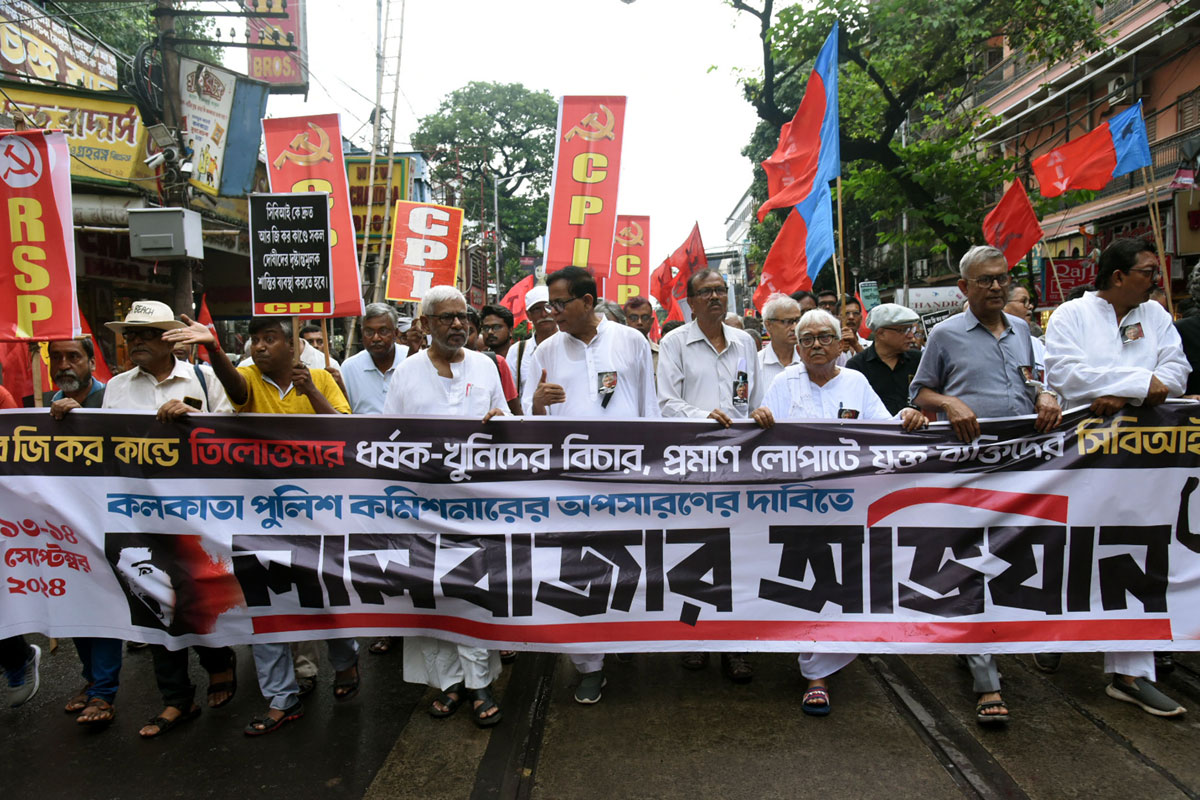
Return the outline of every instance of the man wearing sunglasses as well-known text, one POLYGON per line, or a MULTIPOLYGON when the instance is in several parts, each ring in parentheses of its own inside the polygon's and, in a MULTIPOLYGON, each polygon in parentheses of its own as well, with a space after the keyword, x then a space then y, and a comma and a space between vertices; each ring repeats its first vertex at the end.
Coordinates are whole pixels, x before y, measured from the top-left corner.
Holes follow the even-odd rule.
POLYGON ((910 349, 919 325, 919 317, 914 311, 896 303, 885 303, 873 308, 868 315, 867 324, 874 334, 874 341, 847 362, 846 367, 863 373, 890 413, 897 414, 902 408, 910 407, 909 386, 915 375, 921 359, 920 353, 910 349))

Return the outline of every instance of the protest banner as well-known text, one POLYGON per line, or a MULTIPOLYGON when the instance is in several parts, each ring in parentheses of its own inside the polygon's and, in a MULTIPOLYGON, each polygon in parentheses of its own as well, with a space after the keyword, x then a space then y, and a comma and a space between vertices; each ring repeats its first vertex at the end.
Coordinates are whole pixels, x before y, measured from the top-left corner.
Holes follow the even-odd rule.
POLYGON ((546 239, 545 263, 555 268, 570 265, 586 268, 600 281, 609 277, 615 228, 621 149, 623 138, 626 98, 618 96, 564 96, 560 100, 555 156, 546 239))
POLYGON ((863 281, 858 284, 858 298, 860 302, 864 318, 869 311, 882 303, 877 282, 875 281, 863 281))
POLYGON ((494 647, 574 652, 732 650, 934 653, 1200 650, 1200 534, 1190 507, 1200 465, 1200 404, 1172 403, 1100 419, 1076 408, 1054 432, 1035 433, 1032 417, 983 421, 981 438, 962 444, 944 422, 907 435, 894 424, 847 420, 722 428, 704 421, 470 420, 435 418, 266 416, 189 414, 186 422, 164 426, 151 414, 75 411, 61 421, 27 410, 0 411, 0 581, 5 597, 0 635, 94 636, 184 645, 420 634, 494 647))
POLYGON ((392 247, 389 256, 389 268, 385 291, 386 300, 419 301, 433 285, 456 286, 457 279, 464 209, 425 203, 402 201, 395 204, 393 215, 392 247))
POLYGON ((617 219, 617 226, 612 254, 612 266, 609 279, 604 282, 602 294, 604 298, 622 305, 632 296, 650 297, 649 237, 650 225, 648 216, 619 215, 617 219))
POLYGON ((956 312, 949 309, 942 309, 942 310, 920 314, 921 323, 927 336, 934 326, 947 319, 956 312))
POLYGON ((0 341, 69 339, 80 336, 79 312, 75 288, 75 251, 68 144, 63 132, 29 131, 0 133, 0 180, 3 184, 3 252, 0 256, 0 341))
POLYGON ((267 157, 267 173, 271 191, 286 193, 311 191, 328 193, 334 300, 333 317, 360 316, 364 310, 346 172, 343 160, 339 120, 336 114, 318 116, 264 119, 262 123, 267 157))
POLYGON ((329 224, 329 208, 326 194, 321 192, 254 194, 249 197, 250 223, 251 294, 254 315, 329 316, 333 309, 329 224))

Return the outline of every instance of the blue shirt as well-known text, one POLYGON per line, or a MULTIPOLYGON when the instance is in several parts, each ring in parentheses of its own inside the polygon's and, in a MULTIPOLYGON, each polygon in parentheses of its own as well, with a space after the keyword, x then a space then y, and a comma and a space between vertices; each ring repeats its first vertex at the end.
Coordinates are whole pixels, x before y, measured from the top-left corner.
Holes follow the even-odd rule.
POLYGON ((1034 400, 1021 368, 1032 368, 1035 362, 1029 329, 1025 320, 1003 313, 1006 329, 999 338, 980 323, 968 307, 964 312, 939 323, 931 331, 917 371, 909 387, 910 397, 914 400, 922 387, 962 400, 980 419, 1035 414, 1034 400))
POLYGON ((402 349, 399 344, 394 344, 395 355, 391 366, 385 374, 378 369, 369 351, 363 350, 343 362, 341 372, 352 414, 381 414, 392 376, 396 368, 403 362, 407 355, 407 348, 402 349))
MULTIPOLYGON (((103 400, 103 395, 106 384, 93 377, 91 387, 81 407, 86 408, 101 408, 103 400)), ((60 388, 51 398, 51 402, 64 398, 64 393, 60 388)))

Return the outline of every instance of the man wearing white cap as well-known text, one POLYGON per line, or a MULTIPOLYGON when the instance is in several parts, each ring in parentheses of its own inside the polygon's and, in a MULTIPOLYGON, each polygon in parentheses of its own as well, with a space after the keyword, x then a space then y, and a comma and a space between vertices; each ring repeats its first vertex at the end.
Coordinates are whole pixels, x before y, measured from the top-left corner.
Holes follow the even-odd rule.
MULTIPOLYGON (((526 313, 533 330, 532 336, 520 342, 508 351, 513 354, 514 368, 518 377, 518 395, 524 398, 524 390, 529 380, 536 380, 538 376, 533 373, 533 355, 537 347, 544 341, 558 332, 558 327, 548 307, 549 294, 546 285, 536 285, 525 294, 526 313)), ((523 411, 527 416, 531 410, 523 404, 523 411)))
POLYGON ((884 303, 872 309, 867 316, 867 325, 874 333, 874 342, 847 362, 846 367, 863 373, 890 413, 895 414, 905 407, 910 407, 909 386, 915 375, 920 361, 920 353, 910 349, 919 323, 919 316, 910 309, 896 303, 884 303))

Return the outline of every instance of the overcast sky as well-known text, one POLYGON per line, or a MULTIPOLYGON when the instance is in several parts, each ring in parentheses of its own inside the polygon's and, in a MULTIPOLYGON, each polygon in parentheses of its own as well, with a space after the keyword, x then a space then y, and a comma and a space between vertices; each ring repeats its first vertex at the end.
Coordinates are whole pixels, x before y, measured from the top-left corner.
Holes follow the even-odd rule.
MULTIPOLYGON (((471 81, 515 82, 553 94, 607 94, 628 96, 618 213, 650 215, 652 260, 659 261, 684 240, 697 220, 707 249, 726 242, 726 220, 752 179, 750 162, 739 153, 749 139, 758 118, 741 95, 737 80, 737 70, 757 70, 761 62, 756 20, 738 13, 719 0, 498 0, 406 0, 397 147, 404 149, 420 117, 434 112, 445 95, 471 81)), ((375 82, 375 3, 371 0, 310 0, 307 21, 312 88, 306 104, 300 97, 272 96, 267 111, 272 117, 339 111, 344 133, 365 144, 371 131, 365 124, 373 102, 375 82)), ((394 20, 399 21, 401 0, 392 0, 394 20)), ((238 54, 229 54, 228 65, 238 69, 238 54)), ((386 92, 382 105, 389 110, 391 98, 386 92)))

